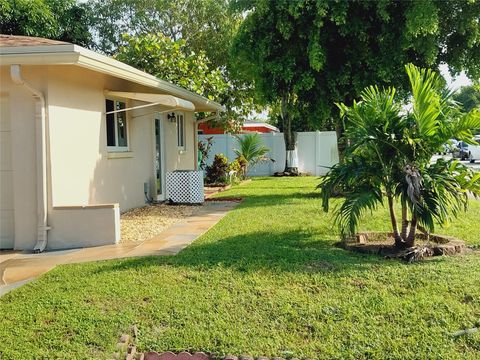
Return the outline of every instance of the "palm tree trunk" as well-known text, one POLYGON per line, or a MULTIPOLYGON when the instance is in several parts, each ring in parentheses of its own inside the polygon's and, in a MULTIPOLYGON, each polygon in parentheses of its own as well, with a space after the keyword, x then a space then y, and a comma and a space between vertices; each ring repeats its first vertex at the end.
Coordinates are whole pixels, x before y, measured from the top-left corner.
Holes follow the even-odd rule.
POLYGON ((343 164, 344 158, 344 154, 346 147, 346 143, 344 137, 343 138, 344 132, 344 128, 343 124, 341 120, 337 120, 337 122, 335 125, 335 129, 337 137, 337 149, 339 157, 339 162, 343 164))
POLYGON ((395 246, 402 246, 403 242, 398 230, 398 226, 396 216, 394 209, 394 205, 393 198, 391 195, 387 195, 388 200, 389 210, 392 228, 395 241, 395 246))
POLYGON ((407 247, 411 247, 414 246, 415 241, 415 237, 417 228, 417 222, 418 224, 417 218, 415 214, 413 214, 411 222, 410 229, 408 236, 406 240, 406 245, 407 247))
POLYGON ((408 209, 405 200, 402 200, 402 223, 401 238, 405 241, 406 241, 408 229, 409 222, 407 218, 408 216, 408 209))

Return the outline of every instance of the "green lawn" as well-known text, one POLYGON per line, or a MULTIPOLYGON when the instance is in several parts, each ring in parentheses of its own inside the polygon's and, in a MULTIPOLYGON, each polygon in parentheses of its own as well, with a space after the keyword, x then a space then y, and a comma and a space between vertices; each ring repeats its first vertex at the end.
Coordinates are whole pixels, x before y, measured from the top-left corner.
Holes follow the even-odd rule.
MULTIPOLYGON (((331 216, 321 212, 319 196, 314 190, 317 178, 257 179, 247 185, 235 187, 219 196, 243 196, 246 200, 199 240, 175 257, 154 257, 61 266, 36 281, 16 290, 0 299, 0 359, 24 359, 32 357, 63 358, 109 358, 120 335, 136 323, 140 333, 137 345, 141 350, 206 351, 220 356, 226 353, 324 359, 363 359, 480 358, 480 333, 453 338, 451 332, 480 325, 480 253, 410 264, 347 252, 332 246, 337 237, 331 216)), ((475 201, 461 219, 440 232, 455 235, 472 244, 480 244, 480 203, 475 201)), ((364 230, 387 229, 386 211, 382 209, 366 218, 363 226, 364 230)))

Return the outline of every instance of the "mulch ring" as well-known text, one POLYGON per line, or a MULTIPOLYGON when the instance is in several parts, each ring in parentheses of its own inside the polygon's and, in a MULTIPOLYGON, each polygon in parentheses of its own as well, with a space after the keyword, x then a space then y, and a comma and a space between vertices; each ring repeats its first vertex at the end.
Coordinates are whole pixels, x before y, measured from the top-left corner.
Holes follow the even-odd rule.
POLYGON ((471 250, 462 241, 453 237, 433 234, 429 236, 423 234, 417 234, 414 247, 404 248, 395 247, 393 234, 385 232, 364 232, 358 233, 353 241, 341 242, 337 244, 340 247, 352 251, 369 254, 379 255, 385 258, 390 259, 396 258, 411 262, 418 260, 435 256, 463 254, 471 250))

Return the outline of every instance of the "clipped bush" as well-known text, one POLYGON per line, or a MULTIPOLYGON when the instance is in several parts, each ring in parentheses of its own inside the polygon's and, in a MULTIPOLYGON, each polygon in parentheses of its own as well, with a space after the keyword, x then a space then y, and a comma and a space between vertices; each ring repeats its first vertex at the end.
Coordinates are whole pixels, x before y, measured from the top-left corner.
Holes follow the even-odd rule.
POLYGON ((227 176, 228 160, 226 156, 220 153, 215 155, 214 159, 212 164, 206 167, 206 175, 205 180, 207 184, 227 184, 227 176))

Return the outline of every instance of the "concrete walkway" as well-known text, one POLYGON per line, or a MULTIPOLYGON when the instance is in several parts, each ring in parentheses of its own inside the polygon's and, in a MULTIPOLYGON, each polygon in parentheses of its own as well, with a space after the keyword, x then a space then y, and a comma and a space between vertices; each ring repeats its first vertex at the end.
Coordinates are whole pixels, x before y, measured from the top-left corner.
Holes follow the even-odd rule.
POLYGON ((20 286, 30 281, 61 264, 65 264, 143 256, 160 255, 174 255, 187 246, 223 218, 229 210, 233 209, 238 204, 233 202, 206 202, 203 206, 196 208, 192 215, 173 225, 158 235, 149 240, 139 243, 129 243, 86 248, 52 251, 37 254, 22 252, 0 252, 0 296, 15 288, 20 286))

